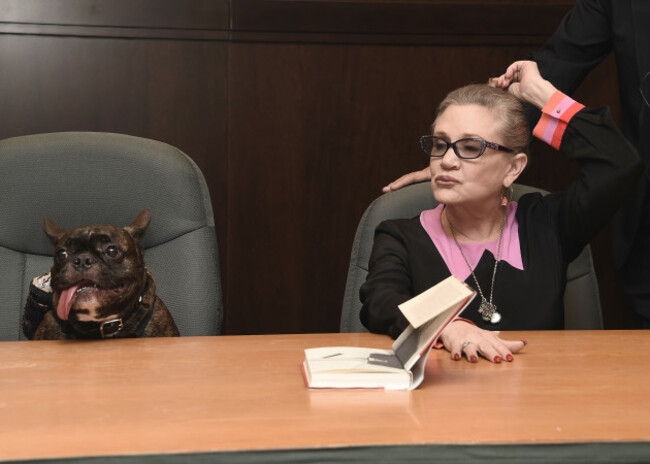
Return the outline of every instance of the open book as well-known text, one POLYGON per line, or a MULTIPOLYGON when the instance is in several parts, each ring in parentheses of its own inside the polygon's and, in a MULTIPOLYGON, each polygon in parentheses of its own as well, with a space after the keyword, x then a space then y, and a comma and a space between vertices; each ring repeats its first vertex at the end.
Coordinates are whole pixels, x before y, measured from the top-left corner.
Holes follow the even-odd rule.
POLYGON ((391 350, 355 347, 327 347, 306 349, 302 367, 307 387, 332 389, 339 388, 375 388, 409 390, 417 388, 423 382, 426 359, 431 348, 445 327, 469 304, 476 294, 474 290, 456 277, 451 276, 419 295, 400 305, 399 308, 410 323, 394 342, 391 350))

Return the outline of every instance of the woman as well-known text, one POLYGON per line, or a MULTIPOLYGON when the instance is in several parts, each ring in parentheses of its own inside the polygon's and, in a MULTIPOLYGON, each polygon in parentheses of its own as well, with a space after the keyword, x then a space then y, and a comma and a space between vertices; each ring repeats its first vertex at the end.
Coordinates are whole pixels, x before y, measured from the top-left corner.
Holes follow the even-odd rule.
POLYGON ((563 329, 563 299, 567 266, 610 218, 643 170, 638 156, 613 123, 607 108, 588 109, 567 97, 542 78, 534 62, 515 62, 501 76, 491 80, 492 87, 485 85, 468 86, 450 93, 440 106, 430 135, 421 139, 422 147, 430 157, 430 172, 433 195, 440 205, 414 219, 385 221, 377 228, 368 277, 360 292, 362 303, 361 320, 370 331, 388 334, 395 338, 408 325, 397 306, 452 274, 464 280, 479 293, 462 315, 467 318, 455 321, 446 328, 440 339, 453 358, 459 360, 464 354, 469 361, 476 362, 480 355, 493 362, 513 361, 513 354, 525 347, 525 341, 509 341, 500 339, 496 330, 563 329), (527 164, 528 128, 520 101, 530 103, 543 110, 543 116, 533 133, 578 163, 583 175, 564 192, 542 196, 537 193, 524 195, 516 202, 508 201, 508 191, 527 164))

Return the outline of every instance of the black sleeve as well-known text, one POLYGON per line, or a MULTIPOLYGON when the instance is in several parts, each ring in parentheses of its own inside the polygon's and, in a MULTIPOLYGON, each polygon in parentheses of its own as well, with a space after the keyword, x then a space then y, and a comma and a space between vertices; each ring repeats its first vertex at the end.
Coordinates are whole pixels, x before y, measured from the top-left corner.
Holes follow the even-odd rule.
MULTIPOLYGON (((611 52, 613 48, 611 17, 611 0, 579 0, 572 10, 565 16, 557 29, 541 49, 531 55, 532 60, 537 63, 542 77, 548 80, 559 90, 568 95, 572 94, 584 79, 586 75, 605 59, 611 52)), ((530 126, 534 127, 540 115, 539 111, 531 105, 527 105, 526 110, 530 126)))
POLYGON ((384 221, 376 228, 374 244, 369 263, 369 273, 365 282, 360 288, 360 297, 363 305, 360 314, 361 322, 370 332, 387 334, 395 339, 409 324, 399 310, 398 305, 412 298, 414 294, 407 249, 404 239, 404 235, 398 225, 398 221, 384 221))
POLYGON ((571 261, 580 253, 582 249, 607 223, 626 197, 630 194, 643 171, 643 166, 635 148, 626 140, 613 121, 608 108, 603 107, 594 109, 584 108, 573 117, 566 129, 560 147, 561 152, 578 163, 582 175, 568 187, 566 192, 559 196, 561 199, 559 223, 560 227, 559 233, 567 260, 571 261))

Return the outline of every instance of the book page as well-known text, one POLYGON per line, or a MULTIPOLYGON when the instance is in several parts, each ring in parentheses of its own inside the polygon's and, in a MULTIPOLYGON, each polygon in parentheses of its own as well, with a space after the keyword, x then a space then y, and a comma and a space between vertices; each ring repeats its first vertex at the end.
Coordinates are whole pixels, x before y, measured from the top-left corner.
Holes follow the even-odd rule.
POLYGON ((418 388, 423 381, 425 372, 426 363, 428 352, 432 349, 432 345, 431 344, 417 360, 413 365, 411 369, 412 375, 412 382, 409 388, 411 390, 418 388))
POLYGON ((393 344, 393 350, 405 369, 410 370, 422 355, 426 353, 447 325, 466 307, 477 293, 463 282, 453 276, 446 279, 420 295, 399 306, 401 310, 406 303, 416 302, 409 305, 406 310, 415 322, 419 324, 417 328, 410 324, 393 344), (430 318, 423 322, 421 320, 428 313, 430 318))
POLYGON ((323 348, 313 348, 305 350, 305 356, 312 373, 325 372, 360 372, 364 371, 373 372, 382 372, 403 371, 402 365, 391 350, 384 350, 371 348, 349 347, 325 347, 323 348))
POLYGON ((406 369, 410 369, 435 341, 447 324, 455 317, 457 308, 452 306, 447 310, 422 326, 418 329, 414 329, 410 326, 406 329, 394 343, 394 353, 406 369))
POLYGON ((474 293, 472 289, 466 284, 454 276, 450 276, 419 295, 399 305, 399 308, 412 326, 416 329, 426 322, 459 303, 474 293))

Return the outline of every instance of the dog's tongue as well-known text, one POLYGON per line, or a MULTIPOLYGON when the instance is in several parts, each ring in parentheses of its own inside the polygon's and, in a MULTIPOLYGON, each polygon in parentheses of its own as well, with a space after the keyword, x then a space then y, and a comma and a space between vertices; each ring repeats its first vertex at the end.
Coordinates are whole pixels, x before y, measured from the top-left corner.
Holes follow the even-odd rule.
POLYGON ((69 315, 69 314, 76 291, 81 287, 82 283, 81 282, 61 292, 58 303, 57 307, 57 311, 58 317, 62 320, 67 320, 69 315))

